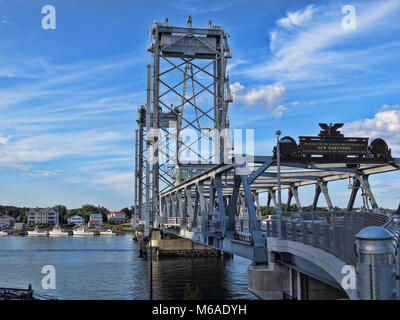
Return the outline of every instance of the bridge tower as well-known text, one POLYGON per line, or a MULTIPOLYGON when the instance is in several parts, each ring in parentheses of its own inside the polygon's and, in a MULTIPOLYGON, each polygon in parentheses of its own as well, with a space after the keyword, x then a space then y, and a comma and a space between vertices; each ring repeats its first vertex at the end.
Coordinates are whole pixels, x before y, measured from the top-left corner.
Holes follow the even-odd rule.
POLYGON ((135 186, 137 221, 145 221, 145 234, 149 235, 150 225, 156 226, 160 223, 158 194, 223 161, 223 138, 218 133, 229 127, 228 114, 228 105, 232 100, 227 72, 227 60, 232 56, 228 41, 228 36, 222 27, 214 25, 209 21, 206 28, 192 28, 192 19, 189 14, 186 27, 176 27, 169 24, 167 19, 163 22, 154 22, 149 31, 150 41, 148 50, 152 55, 152 64, 147 66, 147 98, 146 107, 142 106, 138 110, 138 124, 136 149, 135 186))

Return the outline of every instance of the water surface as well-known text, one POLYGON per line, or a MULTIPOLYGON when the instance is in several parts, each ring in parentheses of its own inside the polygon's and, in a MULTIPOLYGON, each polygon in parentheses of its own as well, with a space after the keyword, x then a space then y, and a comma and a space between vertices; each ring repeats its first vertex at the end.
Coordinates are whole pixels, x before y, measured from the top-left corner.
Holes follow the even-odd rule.
MULTIPOLYGON (((84 237, 26 237, 8 236, 0 237, 0 287, 16 287, 25 288, 31 283, 36 293, 50 295, 59 299, 149 299, 149 283, 148 262, 138 258, 138 247, 129 234, 124 236, 102 237, 98 236, 84 237), (42 278, 46 275, 41 272, 43 265, 51 265, 55 267, 56 273, 56 290, 44 290, 41 285, 42 278)), ((204 299, 256 299, 247 289, 247 267, 251 261, 234 256, 234 259, 218 257, 186 258, 164 258, 153 262, 153 293, 155 299, 182 299, 186 285, 190 284, 192 288, 198 287, 204 299)))

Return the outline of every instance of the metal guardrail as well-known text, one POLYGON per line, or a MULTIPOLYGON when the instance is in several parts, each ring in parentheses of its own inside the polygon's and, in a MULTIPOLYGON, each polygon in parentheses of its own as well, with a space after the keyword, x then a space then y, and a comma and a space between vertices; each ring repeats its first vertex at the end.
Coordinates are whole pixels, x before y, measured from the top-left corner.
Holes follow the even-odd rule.
MULTIPOLYGON (((364 228, 370 226, 380 226, 388 228, 391 222, 391 218, 381 213, 364 212, 307 212, 305 213, 285 213, 282 223, 282 235, 283 239, 301 242, 324 250, 336 256, 347 263, 352 265, 356 265, 357 259, 354 247, 355 240, 355 235, 364 228)), ((274 218, 267 222, 267 229, 266 233, 268 237, 278 237, 279 232, 278 228, 279 224, 278 218, 274 218)))
MULTIPOLYGON (((283 239, 301 242, 324 250, 336 256, 350 265, 355 265, 357 261, 357 257, 354 250, 355 235, 364 228, 370 226, 381 226, 386 228, 391 231, 392 222, 390 217, 381 213, 347 211, 341 212, 315 211, 317 212, 287 212, 283 213, 283 239)), ((235 229, 236 233, 235 237, 243 241, 251 242, 251 235, 249 231, 249 221, 248 217, 236 218, 236 224, 235 229)), ((261 230, 265 233, 267 237, 278 237, 279 232, 278 227, 278 218, 275 214, 271 219, 266 221, 261 218, 258 219, 260 223, 261 230)), ((169 217, 165 219, 167 225, 179 227, 181 220, 179 217, 169 217)), ((210 230, 216 227, 216 223, 212 221, 207 221, 207 226, 210 230)), ((201 232, 202 226, 199 218, 197 230, 201 232)))

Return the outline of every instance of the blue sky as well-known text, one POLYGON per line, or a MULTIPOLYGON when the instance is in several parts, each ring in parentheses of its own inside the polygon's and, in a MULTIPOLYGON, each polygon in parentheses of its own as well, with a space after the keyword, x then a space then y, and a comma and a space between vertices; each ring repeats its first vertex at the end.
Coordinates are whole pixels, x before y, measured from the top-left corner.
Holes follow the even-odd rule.
MULTIPOLYGON (((274 142, 274 132, 278 129, 289 136, 314 135, 319 132, 318 122, 345 122, 345 134, 385 138, 395 156, 400 156, 400 59, 400 26, 397 21, 400 14, 400 0, 384 1, 185 1, 63 0, 0 0, 0 195, 0 204, 23 206, 49 206, 61 203, 74 208, 87 203, 118 209, 133 204, 133 160, 136 107, 145 102, 145 65, 150 62, 150 55, 146 50, 148 39, 147 30, 155 20, 162 21, 168 16, 170 24, 184 25, 188 14, 192 14, 193 26, 205 27, 208 20, 223 27, 230 35, 229 40, 233 55, 229 62, 229 74, 235 101, 229 106, 231 128, 255 128, 256 154, 270 155, 274 142), (41 29, 42 7, 49 4, 56 8, 56 30, 41 29), (344 29, 341 24, 343 18, 342 7, 349 4, 356 9, 356 29, 344 29)), ((385 207, 397 207, 400 176, 395 172, 371 178, 378 204, 385 207)), ((330 186, 334 204, 344 206, 348 195, 345 181, 330 186)), ((313 200, 310 187, 300 191, 306 205, 313 200)))

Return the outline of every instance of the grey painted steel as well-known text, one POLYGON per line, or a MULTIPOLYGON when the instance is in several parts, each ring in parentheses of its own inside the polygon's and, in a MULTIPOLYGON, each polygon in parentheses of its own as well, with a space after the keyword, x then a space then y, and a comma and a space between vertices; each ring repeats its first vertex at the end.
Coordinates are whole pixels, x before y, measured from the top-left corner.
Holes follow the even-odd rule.
POLYGON ((365 300, 391 300, 396 298, 396 279, 395 248, 393 245, 393 235, 383 227, 371 226, 360 231, 356 236, 356 248, 358 256, 356 276, 357 291, 360 299, 365 300))
POLYGON ((277 183, 278 201, 278 205, 277 209, 279 222, 279 239, 282 239, 282 230, 283 226, 282 221, 282 213, 281 192, 281 177, 280 172, 281 174, 280 157, 280 144, 279 137, 281 133, 282 132, 278 131, 276 132, 277 140, 277 146, 276 144, 277 152, 277 183))
MULTIPOLYGON (((151 171, 149 159, 147 159, 146 164, 146 175, 145 173, 146 178, 145 201, 145 235, 148 236, 150 235, 151 215, 150 192, 150 169, 151 171)), ((151 113, 150 106, 150 102, 151 80, 151 65, 146 65, 146 78, 147 82, 146 83, 147 87, 146 90, 147 94, 146 103, 146 135, 150 130, 150 117, 151 113)), ((146 137, 146 151, 150 150, 150 141, 148 137, 146 137)), ((149 157, 149 152, 146 156, 149 157)))
MULTIPOLYGON (((267 263, 266 235, 299 242, 319 248, 352 265, 356 263, 354 248, 355 233, 368 226, 383 226, 393 233, 398 244, 398 230, 388 217, 378 213, 378 207, 368 181, 369 175, 398 170, 400 162, 397 158, 385 163, 361 163, 359 169, 347 168, 346 163, 329 163, 285 161, 268 156, 244 157, 245 163, 241 166, 236 165, 236 156, 226 160, 223 153, 223 138, 219 134, 213 141, 215 149, 213 156, 220 155, 216 164, 202 167, 203 172, 184 181, 179 181, 179 167, 168 167, 168 163, 154 162, 149 173, 150 164, 143 156, 153 147, 155 152, 152 160, 158 160, 157 144, 173 146, 181 130, 185 128, 201 129, 201 120, 211 121, 210 129, 224 130, 230 127, 227 120, 228 104, 231 100, 225 61, 231 56, 225 31, 219 27, 213 26, 206 29, 173 27, 165 23, 155 22, 151 30, 151 41, 149 49, 153 56, 152 77, 148 75, 151 67, 147 66, 147 95, 146 108, 140 106, 138 112, 139 116, 135 147, 135 223, 137 229, 145 225, 147 235, 152 226, 202 244, 247 258, 259 263, 267 263), (267 211, 272 200, 277 208, 281 202, 281 189, 288 189, 289 194, 288 209, 293 196, 300 212, 280 212, 265 226, 260 224, 259 194, 268 193, 267 211), (181 107, 185 104, 193 108, 196 117, 188 118, 184 113, 175 124, 175 133, 171 133, 169 143, 157 134, 148 139, 143 139, 152 128, 165 130, 167 121, 179 116, 179 112, 165 103, 163 98, 172 93, 182 101, 181 107), (327 182, 354 178, 347 212, 335 212, 328 191, 327 182), (316 190, 311 213, 302 211, 298 191, 299 187, 315 184, 316 190), (354 201, 359 187, 364 190, 375 212, 353 212, 354 201), (196 105, 196 97, 202 92, 212 94, 214 105, 204 110, 196 105), (189 80, 201 89, 190 98, 178 92, 178 87, 186 84, 189 80), (184 80, 172 85, 161 77, 173 71, 182 72, 184 80), (321 191, 325 198, 330 212, 315 212, 321 191), (212 79, 211 85, 205 84, 195 77, 196 73, 212 79), (170 69, 162 70, 161 61, 169 65, 170 69), (200 65, 198 61, 208 61, 206 65, 200 65), (162 85, 167 91, 161 92, 162 85), (276 190, 279 198, 276 202, 276 190)), ((171 159, 178 160, 178 147, 171 159)), ((183 144, 185 149, 192 149, 192 145, 183 144)))
MULTIPOLYGON (((290 213, 285 214, 283 222, 283 239, 302 242, 324 250, 336 256, 350 265, 356 265, 357 258, 354 251, 354 247, 355 235, 364 228, 370 226, 383 226, 390 221, 390 218, 383 214, 378 214, 370 212, 305 212, 294 215, 290 213)), ((278 228, 278 218, 268 221, 266 233, 268 237, 279 237, 278 228)))
POLYGON ((396 262, 397 274, 396 278, 397 278, 396 284, 397 292, 397 300, 400 300, 400 254, 399 250, 400 238, 400 214, 396 214, 392 216, 392 220, 393 222, 390 229, 394 237, 395 244, 396 250, 396 257, 395 255, 396 262))

